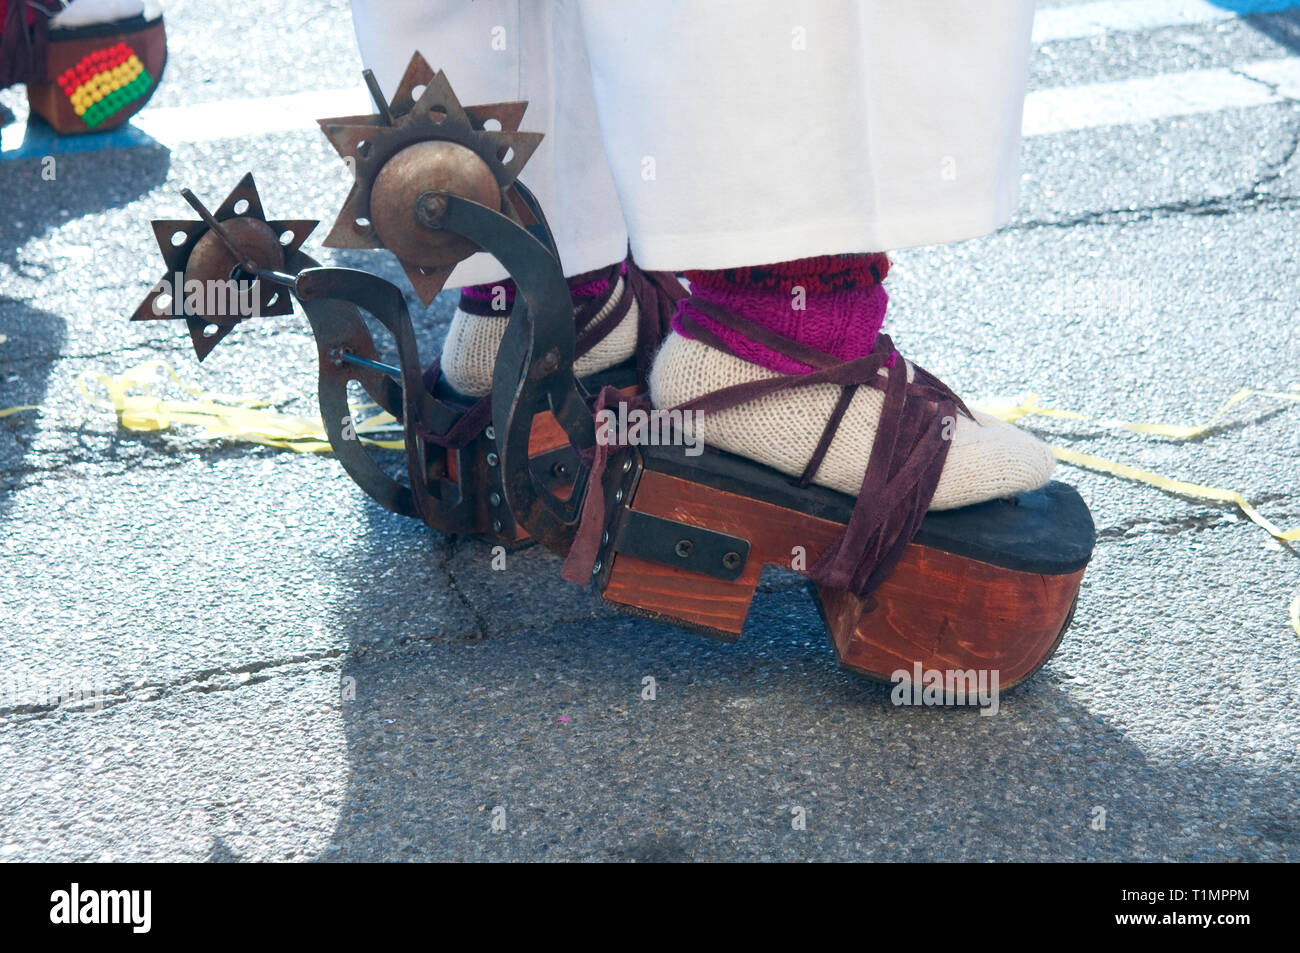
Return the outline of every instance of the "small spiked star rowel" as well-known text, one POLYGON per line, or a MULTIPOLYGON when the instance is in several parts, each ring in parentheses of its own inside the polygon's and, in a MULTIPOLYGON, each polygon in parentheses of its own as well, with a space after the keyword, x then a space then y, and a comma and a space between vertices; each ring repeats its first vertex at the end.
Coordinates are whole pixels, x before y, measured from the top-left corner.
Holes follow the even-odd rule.
POLYGON ((290 314, 294 307, 289 291, 257 278, 259 271, 285 269, 286 263, 300 255, 299 248, 318 223, 314 220, 267 220, 252 174, 246 175, 213 214, 187 188, 181 192, 201 216, 199 220, 154 220, 152 224, 167 270, 133 314, 131 320, 185 319, 198 358, 201 362, 239 322, 251 317, 290 314))
POLYGON ((477 251, 475 244, 438 228, 428 210, 442 192, 476 201, 521 223, 511 189, 520 171, 540 143, 543 134, 518 131, 527 103, 511 102, 462 107, 442 71, 435 72, 419 53, 413 56, 389 104, 368 70, 365 75, 379 113, 317 120, 326 137, 355 172, 355 182, 325 243, 327 247, 358 249, 387 249, 395 254, 421 300, 427 304, 438 294, 455 264, 477 251))

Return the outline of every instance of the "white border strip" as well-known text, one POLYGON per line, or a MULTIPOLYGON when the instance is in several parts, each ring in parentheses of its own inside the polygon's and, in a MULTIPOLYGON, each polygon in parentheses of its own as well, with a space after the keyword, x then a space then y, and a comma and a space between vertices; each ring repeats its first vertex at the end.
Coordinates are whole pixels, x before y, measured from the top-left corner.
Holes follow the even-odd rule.
MULTIPOLYGON (((1157 119, 1300 100, 1300 58, 1258 60, 1231 67, 1182 72, 1110 82, 1032 91, 1026 96, 1022 129, 1024 136, 1036 136, 1097 127, 1134 124, 1157 119)), ((271 97, 220 101, 180 107, 148 107, 133 119, 134 126, 169 149, 185 144, 317 128, 316 117, 371 113, 372 104, 365 89, 347 88, 271 97)), ((17 122, 3 131, 4 150, 18 147, 25 127, 17 122)))
POLYGON ((146 107, 132 121, 136 127, 165 146, 306 129, 318 129, 316 118, 373 113, 373 102, 364 88, 346 88, 250 99, 217 101, 180 107, 146 107))
POLYGON ((1257 13, 1277 12, 1300 6, 1298 0, 1234 0, 1231 9, 1205 0, 1102 0, 1078 5, 1040 9, 1036 11, 1033 27, 1033 43, 1043 43, 1092 37, 1111 32, 1132 32, 1219 22, 1257 13))

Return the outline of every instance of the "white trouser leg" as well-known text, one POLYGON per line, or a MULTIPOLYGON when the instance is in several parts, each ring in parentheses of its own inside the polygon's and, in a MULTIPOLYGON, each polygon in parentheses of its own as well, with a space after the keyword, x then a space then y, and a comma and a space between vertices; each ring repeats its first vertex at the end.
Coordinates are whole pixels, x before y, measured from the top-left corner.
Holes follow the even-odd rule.
POLYGON ((583 0, 582 16, 605 147, 639 264, 649 269, 710 269, 784 261, 821 254, 878 251, 965 238, 991 231, 1007 220, 1018 200, 1020 128, 1030 49, 1033 0, 785 0, 779 3, 744 0, 583 0))
MULTIPOLYGON (((392 94, 413 52, 421 52, 435 70, 445 71, 462 104, 529 100, 522 128, 545 133, 545 139, 519 177, 537 196, 554 233, 566 274, 584 273, 620 260, 626 252, 627 236, 596 120, 590 70, 575 2, 568 0, 472 0, 352 0, 353 19, 363 62, 373 70, 385 94, 392 94)), ((479 253, 457 267, 446 286, 455 287, 501 279, 506 273, 489 255, 479 253)))

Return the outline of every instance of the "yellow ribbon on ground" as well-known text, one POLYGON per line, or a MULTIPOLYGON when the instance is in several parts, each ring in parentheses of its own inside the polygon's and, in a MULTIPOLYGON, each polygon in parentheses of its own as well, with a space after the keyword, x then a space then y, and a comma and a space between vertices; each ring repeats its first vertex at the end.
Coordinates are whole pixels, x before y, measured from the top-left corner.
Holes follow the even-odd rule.
MULTIPOLYGON (((168 430, 174 425, 193 425, 203 428, 202 436, 208 439, 240 440, 297 452, 320 453, 330 451, 328 438, 319 419, 287 414, 271 409, 271 401, 209 394, 184 382, 171 366, 159 360, 136 366, 117 376, 87 371, 78 376, 76 383, 83 396, 94 405, 113 410, 124 429, 140 432, 168 430), (156 396, 154 392, 160 372, 194 399, 174 400, 156 396), (94 397, 87 382, 96 382, 104 387, 108 399, 94 397)), ((394 430, 395 419, 384 411, 362 419, 354 419, 354 428, 362 442, 385 449, 402 449, 405 440, 381 439, 371 435, 394 430)), ((353 411, 375 406, 369 403, 353 411)))
MULTIPOLYGON (((1233 490, 1178 480, 1120 462, 1053 446, 1052 451, 1063 462, 1153 486, 1175 494, 1237 506, 1247 518, 1281 542, 1300 541, 1300 527, 1284 530, 1262 515, 1242 494, 1233 490)), ((1081 414, 1042 406, 1038 402, 1038 395, 1030 392, 1019 404, 977 408, 1011 423, 1028 416, 1042 416, 1081 421, 1143 434, 1159 435, 1178 441, 1190 440, 1209 432, 1228 410, 1250 397, 1261 397, 1290 401, 1300 401, 1300 393, 1267 391, 1243 390, 1231 395, 1205 423, 1189 426, 1152 423, 1135 423, 1113 420, 1093 420, 1081 414)), ((1300 636, 1300 591, 1298 591, 1288 608, 1289 621, 1296 634, 1300 636)))
MULTIPOLYGON (((204 428, 203 436, 212 439, 240 440, 300 452, 321 453, 331 449, 320 420, 276 412, 268 400, 219 397, 186 384, 168 363, 156 361, 139 365, 118 376, 91 372, 80 375, 76 384, 89 402, 114 410, 122 426, 133 431, 156 431, 187 424, 204 428), (193 399, 188 402, 161 398, 153 394, 160 370, 193 399), (99 382, 108 393, 107 400, 94 397, 86 385, 87 380, 99 382)), ((1300 392, 1241 390, 1231 396, 1203 423, 1191 426, 1092 419, 1080 413, 1042 406, 1033 392, 1016 404, 997 404, 979 409, 1010 423, 1031 416, 1067 419, 1185 442, 1208 433, 1230 409, 1252 397, 1300 402, 1300 392)), ((1282 542, 1300 541, 1300 527, 1285 531, 1266 518, 1241 494, 1233 490, 1174 479, 1121 462, 1057 447, 1051 448, 1062 462, 1157 487, 1167 492, 1213 502, 1235 505, 1254 523, 1282 542)), ((355 423, 355 430, 363 442, 386 449, 402 449, 404 441, 366 436, 396 429, 394 417, 382 412, 355 423)), ((1289 623, 1300 636, 1300 592, 1288 607, 1289 623)), ((34 407, 14 407, 0 412, 1 417, 34 407)))
POLYGON ((1210 501, 1235 504, 1252 521, 1278 540, 1289 542, 1300 540, 1300 527, 1289 530, 1282 530, 1256 510, 1248 500, 1236 491, 1172 479, 1153 472, 1103 458, 1056 447, 1052 447, 1056 456, 1063 461, 1077 466, 1115 475, 1122 478, 1151 485, 1175 494, 1190 496, 1210 501))
POLYGON ((1211 431, 1219 420, 1233 407, 1251 397, 1262 397, 1290 401, 1300 401, 1300 392, 1257 391, 1248 389, 1239 391, 1226 400, 1205 423, 1190 426, 1153 423, 1133 423, 1116 420, 1095 420, 1078 413, 1040 406, 1037 394, 1031 392, 1019 403, 1012 405, 997 404, 991 407, 979 407, 985 412, 1009 422, 1013 422, 1027 416, 1044 416, 1083 421, 1097 425, 1139 433, 1163 436, 1181 441, 1193 439, 1211 431))
MULTIPOLYGON (((1290 530, 1282 530, 1258 512, 1246 498, 1236 491, 1168 478, 1156 473, 1104 458, 1052 446, 1057 458, 1067 463, 1150 485, 1177 494, 1217 502, 1235 504, 1252 521, 1279 540, 1290 542, 1300 540, 1300 527, 1290 530)), ((1043 416, 1083 421, 1096 425, 1167 437, 1177 441, 1190 440, 1209 432, 1228 410, 1250 397, 1261 397, 1300 402, 1300 392, 1284 392, 1243 390, 1232 395, 1205 423, 1189 426, 1152 423, 1135 423, 1113 420, 1095 420, 1081 414, 1043 406, 1038 403, 1038 395, 1030 392, 1019 404, 977 408, 1010 423, 1030 416, 1043 416)))

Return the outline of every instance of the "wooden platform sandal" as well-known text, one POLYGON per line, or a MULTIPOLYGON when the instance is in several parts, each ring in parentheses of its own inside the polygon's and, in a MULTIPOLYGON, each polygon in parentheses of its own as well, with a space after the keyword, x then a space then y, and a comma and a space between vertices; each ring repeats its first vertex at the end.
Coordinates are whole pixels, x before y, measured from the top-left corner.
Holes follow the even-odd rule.
MULTIPOLYGON (((683 442, 655 445, 597 439, 593 418, 572 422, 567 434, 582 454, 581 496, 557 501, 530 470, 524 453, 527 420, 564 386, 567 329, 561 321, 516 320, 507 332, 494 381, 496 431, 508 495, 518 522, 565 558, 564 577, 594 586, 605 601, 626 611, 733 641, 739 637, 764 564, 800 569, 812 584, 838 660, 844 668, 878 679, 922 670, 995 672, 1003 690, 1031 676, 1052 655, 1070 622, 1096 536, 1090 513, 1075 489, 1056 481, 1030 492, 949 511, 927 511, 948 452, 951 426, 966 407, 946 386, 917 366, 911 382, 887 335, 880 335, 870 356, 846 362, 786 340, 740 316, 693 297, 692 306, 759 343, 814 368, 812 373, 759 380, 710 393, 672 410, 708 413, 790 388, 825 382, 842 387, 841 398, 801 479, 711 447, 692 457, 683 442), (860 493, 856 498, 810 484, 856 388, 866 386, 885 392, 880 422, 860 493), (511 401, 511 366, 520 368, 511 401)), ((605 390, 594 406, 596 413, 621 405, 649 413, 648 403, 605 390)), ((695 323, 690 335, 725 350, 722 340, 695 323)))

